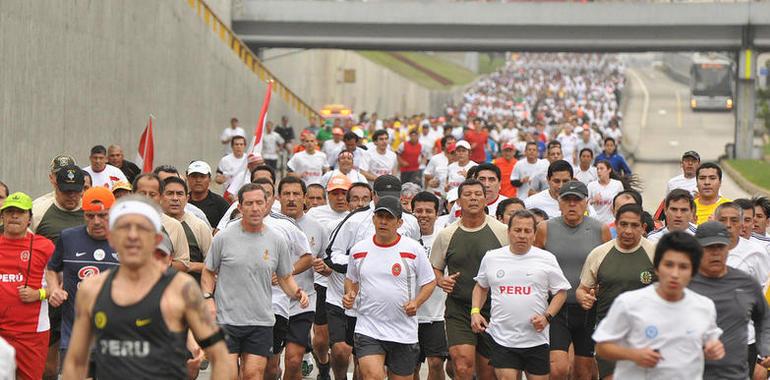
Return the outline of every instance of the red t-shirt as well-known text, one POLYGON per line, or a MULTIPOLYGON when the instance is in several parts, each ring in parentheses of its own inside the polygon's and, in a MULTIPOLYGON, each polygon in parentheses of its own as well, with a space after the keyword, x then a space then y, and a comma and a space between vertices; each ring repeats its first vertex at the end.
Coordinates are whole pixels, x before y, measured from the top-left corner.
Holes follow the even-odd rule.
POLYGON ((487 142, 488 136, 487 132, 478 132, 474 130, 468 129, 464 135, 464 139, 469 142, 471 146, 470 159, 477 163, 482 163, 487 161, 485 146, 487 142))
POLYGON ((509 198, 516 197, 518 189, 512 186, 510 182, 510 178, 512 171, 514 167, 517 162, 516 158, 512 158, 511 161, 506 161, 503 157, 499 157, 492 161, 501 171, 501 183, 500 194, 501 194, 509 198))
POLYGON ((400 172, 413 172, 419 170, 420 162, 420 156, 422 148, 420 143, 413 144, 409 141, 403 142, 403 149, 400 153, 400 157, 409 164, 400 168, 400 172))
POLYGON ((18 332, 40 332, 49 330, 48 306, 46 301, 41 302, 23 303, 20 298, 18 287, 23 286, 27 279, 27 286, 36 289, 42 288, 44 270, 54 251, 54 244, 45 237, 28 233, 23 239, 9 239, 4 236, 0 235, 0 329, 18 332), (30 236, 34 237, 32 248, 33 254, 29 254, 30 236), (29 264, 29 273, 27 270, 29 264))

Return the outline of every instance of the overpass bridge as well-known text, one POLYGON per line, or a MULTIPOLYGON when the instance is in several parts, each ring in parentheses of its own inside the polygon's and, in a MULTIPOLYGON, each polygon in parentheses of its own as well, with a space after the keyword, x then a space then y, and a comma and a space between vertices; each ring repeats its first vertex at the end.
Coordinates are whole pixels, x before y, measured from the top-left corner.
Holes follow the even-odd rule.
POLYGON ((366 2, 245 0, 233 15, 233 30, 253 49, 271 47, 450 51, 536 51, 601 52, 686 51, 728 51, 737 54, 735 157, 752 158, 755 109, 756 56, 758 51, 770 51, 770 2, 700 3, 564 3, 538 2, 500 3, 438 2, 366 2))

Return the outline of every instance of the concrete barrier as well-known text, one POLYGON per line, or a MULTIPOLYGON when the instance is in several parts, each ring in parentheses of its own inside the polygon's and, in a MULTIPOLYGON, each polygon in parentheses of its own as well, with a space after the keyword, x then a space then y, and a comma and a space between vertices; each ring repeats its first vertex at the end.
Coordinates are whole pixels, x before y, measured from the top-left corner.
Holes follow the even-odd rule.
MULTIPOLYGON (((238 117, 246 131, 253 131, 266 86, 201 18, 191 6, 192 1, 118 0, 81 1, 71 0, 53 1, 0 1, 0 152, 0 180, 8 184, 12 191, 25 191, 34 196, 51 190, 47 180, 47 168, 52 157, 59 153, 70 153, 81 166, 86 166, 89 149, 92 145, 117 143, 123 145, 127 158, 134 159, 139 136, 150 114, 155 115, 155 164, 172 164, 183 170, 191 159, 203 159, 215 166, 224 151, 217 138, 232 116, 238 117)), ((278 95, 274 94, 269 116, 273 121, 286 113, 295 127, 305 127, 306 120, 278 95)))

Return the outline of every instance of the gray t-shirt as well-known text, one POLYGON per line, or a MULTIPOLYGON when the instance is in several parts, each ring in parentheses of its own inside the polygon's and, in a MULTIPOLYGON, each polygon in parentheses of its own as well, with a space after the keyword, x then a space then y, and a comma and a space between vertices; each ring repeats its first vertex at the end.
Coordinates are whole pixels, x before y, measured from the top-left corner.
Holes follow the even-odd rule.
POLYGON ((604 243, 602 235, 602 222, 590 217, 584 217, 581 223, 574 227, 568 226, 561 216, 547 221, 547 237, 544 249, 552 253, 556 258, 565 276, 568 280, 572 288, 568 292, 567 304, 577 304, 575 293, 580 284, 580 276, 583 265, 590 252, 595 248, 604 243))
POLYGON ((215 294, 217 313, 217 323, 222 324, 240 326, 274 326, 275 318, 271 306, 272 293, 271 286, 271 277, 274 272, 281 277, 290 275, 293 269, 287 243, 270 227, 265 225, 262 232, 256 233, 245 232, 239 222, 219 232, 214 238, 205 260, 205 265, 207 269, 218 273, 215 294))
POLYGON ((748 378, 747 357, 747 325, 749 320, 753 320, 756 328, 756 343, 758 351, 761 356, 768 356, 770 347, 770 314, 760 286, 757 281, 743 271, 728 267, 727 274, 720 278, 708 278, 698 274, 694 276, 689 286, 690 289, 712 300, 716 306, 718 327, 724 331, 720 338, 725 348, 725 357, 717 361, 706 361, 703 379, 723 380, 742 379, 748 378))

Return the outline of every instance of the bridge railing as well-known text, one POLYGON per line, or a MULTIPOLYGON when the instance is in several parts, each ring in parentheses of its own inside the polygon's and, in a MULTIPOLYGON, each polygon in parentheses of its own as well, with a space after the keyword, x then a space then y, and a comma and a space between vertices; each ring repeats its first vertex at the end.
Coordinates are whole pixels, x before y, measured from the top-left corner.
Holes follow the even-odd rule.
POLYGON ((219 18, 203 0, 187 0, 188 5, 192 8, 211 31, 217 35, 223 43, 227 44, 230 48, 249 69, 263 81, 272 80, 274 83, 273 88, 273 92, 280 97, 292 108, 308 120, 313 116, 322 119, 321 115, 282 82, 265 67, 253 51, 250 50, 244 42, 240 40, 234 32, 226 25, 219 18))

